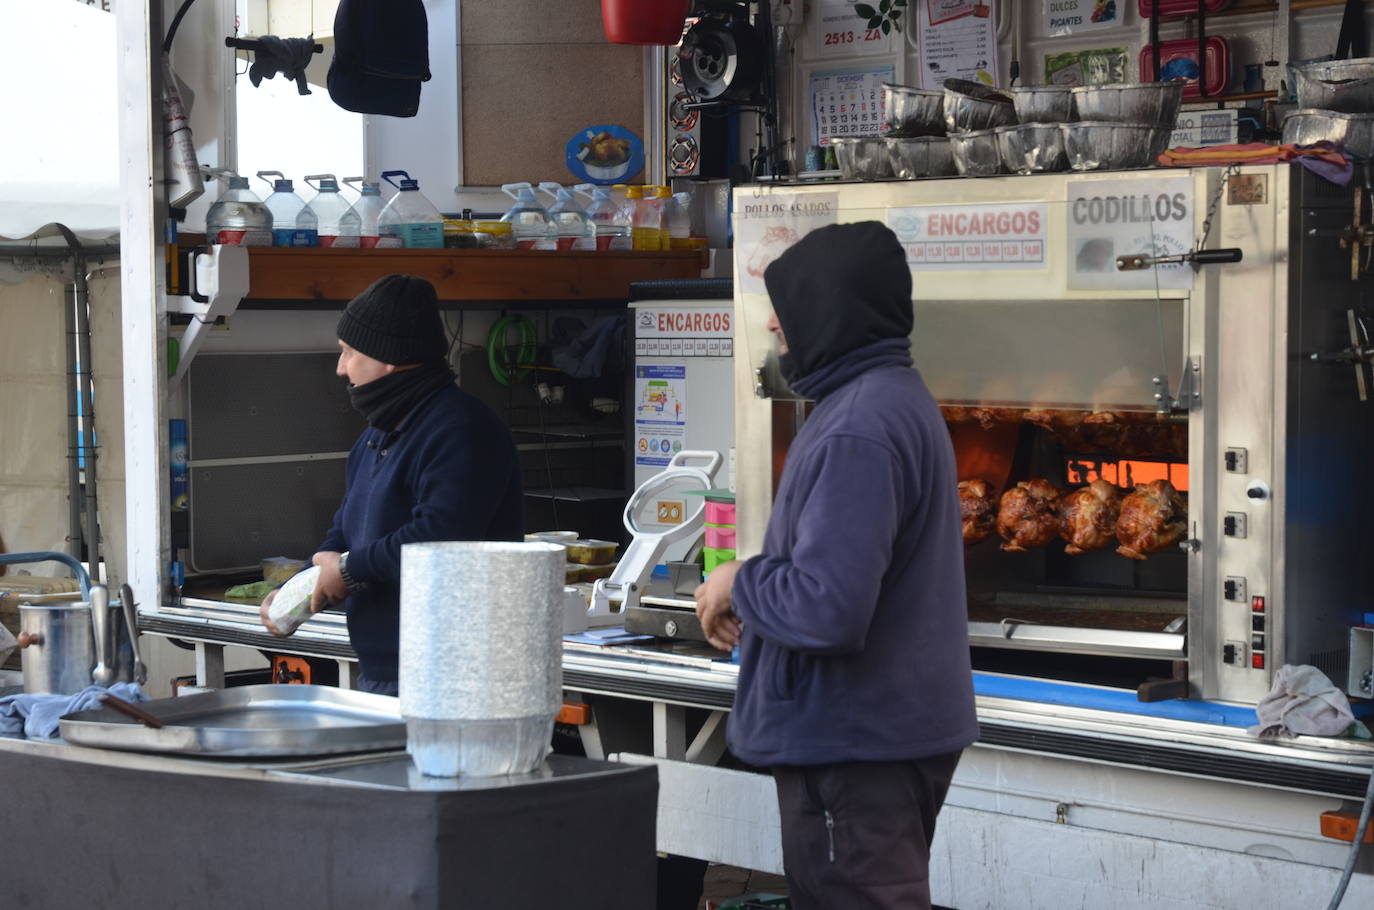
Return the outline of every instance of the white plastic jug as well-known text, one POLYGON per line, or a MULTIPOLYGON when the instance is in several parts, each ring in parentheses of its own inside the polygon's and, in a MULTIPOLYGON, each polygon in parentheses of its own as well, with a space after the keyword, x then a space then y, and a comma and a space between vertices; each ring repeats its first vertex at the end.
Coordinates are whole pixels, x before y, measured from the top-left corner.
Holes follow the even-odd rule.
POLYGON ((386 205, 381 196, 379 182, 369 181, 361 176, 343 178, 343 182, 350 185, 357 184, 354 188, 359 194, 359 199, 352 205, 360 220, 360 247, 364 249, 381 248, 401 248, 403 244, 399 236, 380 237, 379 218, 386 205))
POLYGON ((434 205, 419 192, 418 181, 410 178, 407 172, 399 170, 382 172, 381 177, 399 190, 379 215, 378 229, 382 237, 398 237, 405 248, 443 248, 443 218, 434 205), (398 184, 390 178, 399 174, 402 178, 398 184))
POLYGON ((305 181, 317 189, 317 194, 306 207, 315 215, 318 223, 317 229, 318 245, 322 247, 355 248, 360 247, 361 225, 360 217, 339 191, 337 180, 332 173, 304 176, 305 181))
POLYGON ((273 191, 263 202, 272 215, 273 246, 281 247, 312 247, 318 245, 317 227, 318 221, 315 215, 307 209, 303 200, 295 193, 292 181, 277 171, 264 170, 256 172, 257 176, 272 186, 273 191), (270 175, 275 175, 276 180, 267 180, 270 175))

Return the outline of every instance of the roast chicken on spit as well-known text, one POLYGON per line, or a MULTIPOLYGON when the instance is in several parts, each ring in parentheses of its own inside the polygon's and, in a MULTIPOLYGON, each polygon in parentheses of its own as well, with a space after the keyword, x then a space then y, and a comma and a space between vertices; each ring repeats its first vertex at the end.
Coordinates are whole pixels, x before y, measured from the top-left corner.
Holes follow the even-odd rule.
POLYGON ((963 539, 966 545, 975 544, 989 536, 996 526, 998 507, 998 499, 990 484, 980 477, 958 482, 958 487, 961 511, 963 539))
POLYGON ((1137 485, 1134 492, 1124 498, 1115 528, 1116 536, 1119 542, 1118 554, 1143 561, 1146 555, 1173 546, 1186 534, 1187 509, 1186 500, 1168 480, 1155 480, 1145 484, 1137 485))
POLYGON ((1057 510, 1061 495, 1059 489, 1047 480, 1037 478, 1029 481, 1022 481, 1002 495, 996 528, 1003 539, 1001 549, 1010 552, 1023 552, 1032 547, 1044 545, 1054 538, 1059 528, 1057 510))
POLYGON ((1064 495, 1059 506, 1059 534, 1067 543, 1064 551, 1069 554, 1079 554, 1106 546, 1114 540, 1122 499, 1121 490, 1108 481, 1097 479, 1064 495))

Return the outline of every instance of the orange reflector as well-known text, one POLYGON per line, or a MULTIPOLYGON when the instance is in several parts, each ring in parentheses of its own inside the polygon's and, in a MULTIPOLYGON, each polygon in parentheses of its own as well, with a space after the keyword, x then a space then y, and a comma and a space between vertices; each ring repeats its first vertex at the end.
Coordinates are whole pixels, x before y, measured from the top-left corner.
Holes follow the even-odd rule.
MULTIPOLYGON (((1358 813, 1348 812, 1337 810, 1332 810, 1320 814, 1320 829, 1322 836, 1349 842, 1354 841, 1358 822, 1358 813)), ((1361 843, 1374 843, 1374 817, 1367 823, 1361 843)))
POLYGON ((589 723, 591 718, 590 706, 584 703, 564 702, 556 718, 557 723, 579 726, 589 723))

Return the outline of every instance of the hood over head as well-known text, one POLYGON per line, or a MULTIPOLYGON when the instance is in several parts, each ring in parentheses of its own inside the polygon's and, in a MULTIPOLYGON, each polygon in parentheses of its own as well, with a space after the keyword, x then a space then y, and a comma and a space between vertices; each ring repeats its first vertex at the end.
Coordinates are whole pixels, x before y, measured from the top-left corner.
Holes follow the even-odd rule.
POLYGON ((883 339, 908 337, 913 327, 912 278, 904 250, 894 233, 881 222, 869 221, 821 227, 804 236, 765 269, 765 283, 789 350, 779 361, 784 375, 790 382, 810 374, 850 352, 883 339))

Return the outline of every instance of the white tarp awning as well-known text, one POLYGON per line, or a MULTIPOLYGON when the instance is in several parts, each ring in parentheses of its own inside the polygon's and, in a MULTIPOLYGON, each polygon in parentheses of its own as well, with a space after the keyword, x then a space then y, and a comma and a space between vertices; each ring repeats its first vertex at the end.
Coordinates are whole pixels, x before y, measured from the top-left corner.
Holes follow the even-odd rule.
POLYGON ((114 14, 71 0, 0 0, 0 85, 5 85, 0 148, 0 237, 13 239, 53 232, 44 226, 62 222, 82 238, 103 239, 118 235, 120 219, 117 44, 114 14))

